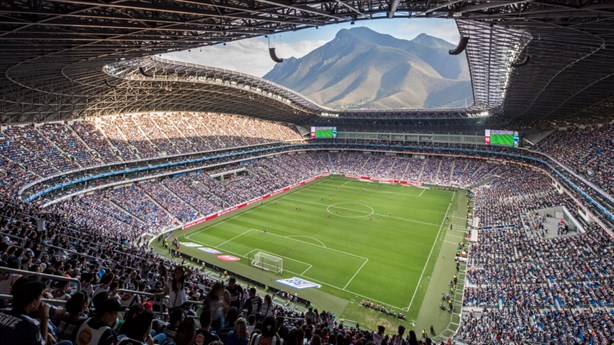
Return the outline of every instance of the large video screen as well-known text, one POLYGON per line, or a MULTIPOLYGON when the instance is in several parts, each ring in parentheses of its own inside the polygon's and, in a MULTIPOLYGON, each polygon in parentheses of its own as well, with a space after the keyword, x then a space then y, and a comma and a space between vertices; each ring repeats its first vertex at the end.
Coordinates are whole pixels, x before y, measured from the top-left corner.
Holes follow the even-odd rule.
POLYGON ((519 146, 519 131, 499 130, 495 130, 485 129, 485 141, 486 145, 497 145, 515 147, 519 146))
POLYGON ((336 127, 311 127, 311 137, 312 139, 329 138, 336 138, 337 132, 337 131, 336 127))

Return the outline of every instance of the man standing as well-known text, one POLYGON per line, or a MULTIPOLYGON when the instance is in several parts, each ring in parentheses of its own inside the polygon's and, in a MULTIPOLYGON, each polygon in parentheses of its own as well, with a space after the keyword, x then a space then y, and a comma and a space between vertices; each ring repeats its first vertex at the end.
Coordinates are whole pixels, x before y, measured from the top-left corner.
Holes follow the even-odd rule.
POLYGON ((256 288, 253 287, 249 289, 249 297, 245 302, 243 309, 247 309, 247 314, 248 316, 254 314, 255 314, 259 311, 261 307, 263 302, 261 297, 256 295, 256 288))
POLYGON ((244 293, 243 288, 238 284, 236 284, 236 278, 234 277, 230 277, 228 284, 226 288, 227 290, 230 294, 230 306, 233 307, 233 306, 240 310, 243 301, 244 293))
POLYGON ((385 327, 379 324, 377 332, 373 334, 373 341, 375 345, 381 345, 384 337, 385 327))
POLYGON ((310 322, 310 324, 315 324, 316 322, 317 317, 315 313, 314 312, 312 307, 309 307, 307 312, 305 314, 305 318, 306 322, 310 322))
POLYGON ((42 294, 45 289, 45 285, 39 281, 35 281, 32 277, 22 277, 15 282, 12 290, 13 300, 11 312, 0 312, 0 337, 2 344, 11 345, 45 345, 48 337, 49 306, 42 301, 42 294), (40 322, 32 317, 30 316, 40 317, 40 322))

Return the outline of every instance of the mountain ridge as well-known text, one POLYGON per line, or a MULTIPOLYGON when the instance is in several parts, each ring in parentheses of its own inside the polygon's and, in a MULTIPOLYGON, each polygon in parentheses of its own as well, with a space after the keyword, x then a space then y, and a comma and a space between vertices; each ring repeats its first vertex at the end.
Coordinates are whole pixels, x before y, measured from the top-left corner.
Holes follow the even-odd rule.
POLYGON ((437 108, 448 107, 456 107, 460 104, 470 104, 472 100, 472 93, 467 62, 464 55, 450 56, 447 51, 455 46, 442 39, 425 34, 421 34, 411 41, 399 39, 390 35, 378 33, 365 27, 339 30, 334 39, 300 58, 291 57, 276 65, 263 78, 294 90, 322 105, 343 109, 437 108))

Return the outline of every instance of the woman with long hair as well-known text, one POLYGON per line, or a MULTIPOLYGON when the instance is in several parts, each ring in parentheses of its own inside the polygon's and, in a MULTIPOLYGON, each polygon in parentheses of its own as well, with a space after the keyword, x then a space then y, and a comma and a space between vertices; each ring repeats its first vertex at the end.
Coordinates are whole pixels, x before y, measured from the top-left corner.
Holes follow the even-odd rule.
POLYGON ((186 291, 186 280, 189 275, 189 270, 187 273, 183 266, 176 266, 173 272, 172 276, 167 282, 164 292, 165 295, 166 293, 169 297, 169 303, 168 305, 169 309, 173 309, 181 307, 187 302, 188 298, 186 291))
POLYGON ((419 344, 417 338, 416 333, 412 330, 410 330, 409 333, 409 337, 408 344, 411 345, 417 345, 419 344))
POLYGON ((249 341, 249 335, 247 331, 247 321, 241 317, 236 320, 234 324, 234 329, 229 332, 225 345, 247 345, 249 341))
POLYGON ((259 312, 262 316, 263 317, 270 316, 274 316, 274 312, 276 308, 276 307, 273 303, 272 298, 270 294, 266 294, 265 297, 260 309, 259 312))
POLYGON ((228 305, 227 301, 225 297, 225 291, 224 284, 220 282, 216 282, 211 288, 205 299, 203 309, 210 312, 212 316, 212 322, 211 327, 214 331, 219 332, 224 328, 225 324, 225 317, 228 309, 228 305))

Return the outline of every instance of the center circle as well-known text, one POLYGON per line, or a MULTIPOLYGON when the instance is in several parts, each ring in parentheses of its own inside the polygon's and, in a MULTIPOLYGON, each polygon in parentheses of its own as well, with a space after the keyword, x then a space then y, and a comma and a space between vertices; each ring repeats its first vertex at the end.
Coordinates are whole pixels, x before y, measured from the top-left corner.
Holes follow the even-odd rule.
POLYGON ((370 206, 365 204, 348 202, 341 203, 330 204, 327 208, 327 212, 332 215, 347 218, 365 218, 370 216, 374 214, 374 209, 370 206), (364 210, 362 210, 357 208, 354 206, 358 206, 364 210), (359 215, 356 214, 359 213, 359 215))

